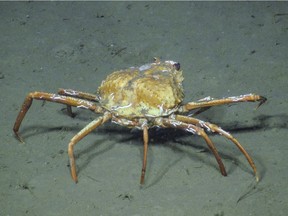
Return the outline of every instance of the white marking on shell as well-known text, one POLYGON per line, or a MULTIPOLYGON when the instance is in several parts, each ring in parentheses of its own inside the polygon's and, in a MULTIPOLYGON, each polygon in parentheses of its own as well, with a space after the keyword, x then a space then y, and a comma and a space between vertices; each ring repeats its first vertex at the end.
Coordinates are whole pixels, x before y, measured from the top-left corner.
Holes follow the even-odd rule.
POLYGON ((116 110, 130 107, 132 106, 132 103, 129 104, 125 106, 114 106, 113 105, 112 110, 116 110))
POLYGON ((164 62, 167 63, 168 63, 172 65, 177 64, 179 62, 175 62, 171 60, 167 60, 167 61, 164 62))
POLYGON ((151 64, 146 64, 139 67, 140 72, 141 71, 147 70, 147 69, 151 68, 151 64))

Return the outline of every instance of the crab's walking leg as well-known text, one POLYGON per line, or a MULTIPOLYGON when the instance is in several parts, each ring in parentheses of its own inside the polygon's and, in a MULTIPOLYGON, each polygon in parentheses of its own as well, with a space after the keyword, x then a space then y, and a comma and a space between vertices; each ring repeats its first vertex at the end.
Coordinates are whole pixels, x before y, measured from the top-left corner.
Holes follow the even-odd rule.
POLYGON ((214 124, 208 123, 210 122, 205 122, 195 118, 180 115, 176 115, 175 119, 176 118, 179 121, 191 124, 197 125, 201 127, 213 131, 211 132, 216 132, 221 135, 230 140, 234 143, 243 154, 246 158, 251 167, 252 168, 256 178, 257 183, 259 180, 259 176, 254 162, 250 155, 248 153, 244 148, 238 141, 238 140, 234 138, 231 134, 227 132, 218 126, 214 124))
MULTIPOLYGON (((78 91, 71 89, 64 89, 60 88, 58 91, 58 94, 66 96, 68 96, 76 98, 83 99, 94 102, 98 102, 99 101, 99 97, 96 95, 90 93, 78 91)), ((67 111, 69 116, 73 118, 75 115, 72 111, 72 109, 70 105, 67 105, 67 111)))
POLYGON ((102 108, 98 107, 92 102, 75 98, 71 97, 64 96, 56 94, 41 92, 30 92, 26 97, 19 113, 16 119, 13 129, 14 132, 19 141, 24 142, 18 132, 21 124, 24 118, 32 103, 33 99, 39 100, 43 100, 48 101, 64 104, 71 106, 79 107, 88 109, 97 112, 102 112, 102 108))
POLYGON ((210 107, 220 105, 235 103, 244 102, 255 102, 259 101, 260 102, 257 108, 264 103, 267 99, 264 97, 259 95, 251 94, 246 94, 248 95, 243 95, 231 97, 220 99, 209 99, 201 101, 195 102, 190 102, 180 107, 179 110, 180 113, 184 113, 189 111, 195 109, 206 107, 210 107))
POLYGON ((224 176, 227 176, 226 170, 223 163, 221 158, 214 144, 203 129, 202 128, 189 123, 184 123, 180 121, 172 119, 164 118, 162 120, 162 125, 160 126, 166 127, 177 128, 185 130, 201 136, 206 142, 208 146, 214 155, 217 162, 219 166, 221 174, 224 176))
POLYGON ((76 184, 78 180, 77 176, 76 167, 75 161, 74 152, 74 150, 73 152, 74 147, 79 141, 98 127, 103 124, 110 119, 111 119, 111 114, 109 113, 105 113, 103 116, 99 117, 91 122, 74 136, 71 140, 68 146, 68 152, 70 163, 71 175, 76 184))
POLYGON ((99 97, 96 95, 90 93, 78 91, 70 89, 64 89, 60 88, 58 91, 58 94, 62 95, 69 96, 82 99, 85 99, 90 101, 97 102, 99 101, 99 97))
POLYGON ((145 175, 146 171, 147 158, 148 144, 148 128, 149 127, 145 126, 143 128, 143 141, 144 145, 143 152, 143 158, 142 169, 141 173, 140 184, 143 184, 144 182, 145 175))

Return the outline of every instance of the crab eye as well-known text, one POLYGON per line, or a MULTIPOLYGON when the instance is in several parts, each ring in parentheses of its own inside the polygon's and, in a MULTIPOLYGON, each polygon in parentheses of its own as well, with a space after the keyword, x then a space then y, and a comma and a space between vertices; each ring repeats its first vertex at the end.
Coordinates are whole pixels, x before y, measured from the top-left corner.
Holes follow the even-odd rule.
POLYGON ((177 63, 173 64, 174 68, 178 71, 180 70, 180 63, 177 63))

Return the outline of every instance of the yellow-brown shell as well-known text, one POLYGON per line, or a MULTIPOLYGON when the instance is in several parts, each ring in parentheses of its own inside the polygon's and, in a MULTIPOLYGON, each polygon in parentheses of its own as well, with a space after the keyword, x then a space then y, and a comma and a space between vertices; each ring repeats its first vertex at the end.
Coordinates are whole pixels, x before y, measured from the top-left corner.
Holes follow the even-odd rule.
POLYGON ((174 112, 182 101, 184 96, 182 84, 183 78, 182 73, 179 69, 179 63, 171 61, 160 62, 158 59, 155 63, 147 64, 140 67, 132 67, 128 69, 114 72, 107 77, 102 83, 98 90, 101 106, 117 116, 121 116, 129 119, 137 117, 156 117, 168 115, 174 112))

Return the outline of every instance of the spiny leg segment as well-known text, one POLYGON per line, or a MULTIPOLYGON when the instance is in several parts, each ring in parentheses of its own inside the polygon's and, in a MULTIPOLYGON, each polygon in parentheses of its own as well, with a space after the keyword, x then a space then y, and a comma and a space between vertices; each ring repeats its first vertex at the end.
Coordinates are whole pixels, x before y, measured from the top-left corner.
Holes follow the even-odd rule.
POLYGON ((74 146, 83 138, 94 130, 101 125, 108 121, 112 117, 111 113, 107 112, 102 115, 104 116, 99 117, 91 122, 74 136, 71 140, 68 146, 68 153, 70 161, 71 176, 73 180, 74 180, 76 184, 78 181, 77 175, 76 168, 74 153, 74 146))
POLYGON ((213 131, 211 132, 216 132, 221 135, 230 140, 234 143, 243 154, 246 158, 251 167, 252 168, 255 175, 257 183, 259 180, 259 175, 256 168, 255 164, 252 158, 244 148, 239 142, 238 140, 234 138, 231 134, 227 132, 218 126, 217 125, 194 118, 186 116, 178 115, 176 115, 175 118, 176 119, 179 121, 184 122, 190 124, 196 125, 201 127, 213 131))
POLYGON ((144 184, 144 180, 146 171, 147 158, 148 144, 148 128, 145 124, 145 126, 143 126, 143 142, 144 146, 143 151, 143 159, 141 175, 140 182, 141 185, 144 184))
POLYGON ((75 98, 84 99, 90 101, 97 102, 99 101, 99 97, 97 95, 85 92, 83 92, 71 89, 64 89, 60 88, 58 91, 58 94, 66 96, 74 97, 75 98))
MULTIPOLYGON (((90 93, 84 92, 79 91, 71 89, 64 89, 60 88, 58 91, 58 94, 65 96, 69 96, 70 97, 82 99, 94 102, 99 102, 99 97, 96 95, 90 93)), ((72 109, 71 105, 67 105, 67 111, 69 116, 73 118, 75 117, 75 115, 72 111, 72 109)))
MULTIPOLYGON (((194 116, 214 106, 244 102, 260 102, 256 108, 256 109, 260 107, 263 103, 265 103, 267 99, 260 95, 251 94, 243 95, 218 99, 214 99, 209 97, 203 99, 196 102, 190 102, 179 107, 178 113, 186 113, 192 110, 197 109, 201 109, 194 113, 194 116)), ((244 155, 255 173, 256 181, 259 181, 259 176, 254 162, 251 157, 248 153, 238 141, 230 134, 222 129, 217 125, 202 121, 198 119, 186 116, 176 115, 176 119, 179 121, 200 126, 200 127, 208 129, 221 135, 232 141, 239 149, 244 155)))
POLYGON ((189 112, 191 110, 200 108, 216 106, 221 105, 236 103, 243 102, 259 102, 258 106, 255 108, 257 108, 267 101, 265 100, 268 100, 264 97, 259 95, 252 94, 248 94, 246 95, 242 95, 238 96, 230 97, 219 99, 215 99, 207 98, 201 100, 197 102, 190 102, 181 106, 178 111, 181 113, 189 112))
POLYGON ((194 134, 200 135, 205 141, 210 149, 214 155, 220 169, 220 171, 223 176, 227 176, 227 173, 225 167, 219 154, 214 144, 203 129, 202 128, 195 125, 183 122, 173 119, 167 118, 163 118, 160 126, 164 127, 177 128, 185 130, 194 134))
POLYGON ((69 106, 79 107, 88 109, 97 113, 103 113, 103 108, 99 107, 92 102, 82 99, 74 98, 72 97, 55 94, 43 92, 30 92, 26 97, 20 111, 19 111, 18 115, 14 124, 13 130, 15 134, 15 135, 20 142, 24 142, 23 138, 20 136, 18 132, 21 124, 33 101, 33 99, 54 102, 68 105, 69 106))

